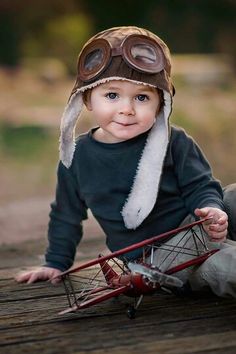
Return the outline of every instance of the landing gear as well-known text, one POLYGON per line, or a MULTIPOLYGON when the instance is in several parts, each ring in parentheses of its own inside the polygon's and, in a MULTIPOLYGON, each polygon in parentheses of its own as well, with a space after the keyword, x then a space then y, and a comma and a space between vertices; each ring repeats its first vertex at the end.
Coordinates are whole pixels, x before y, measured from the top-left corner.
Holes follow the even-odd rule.
POLYGON ((133 305, 129 305, 128 309, 127 310, 127 314, 128 318, 133 319, 134 319, 136 314, 136 310, 134 306, 133 305))
POLYGON ((138 299, 136 297, 135 300, 134 305, 129 305, 127 310, 127 314, 128 318, 133 319, 136 317, 136 313, 137 309, 142 301, 143 297, 143 295, 140 295, 138 299))

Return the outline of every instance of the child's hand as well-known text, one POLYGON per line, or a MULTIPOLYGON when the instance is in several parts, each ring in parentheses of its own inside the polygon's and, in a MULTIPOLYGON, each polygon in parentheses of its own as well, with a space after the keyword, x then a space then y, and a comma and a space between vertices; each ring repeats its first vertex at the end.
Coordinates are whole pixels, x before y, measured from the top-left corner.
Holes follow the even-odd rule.
POLYGON ((200 219, 208 217, 210 217, 213 219, 203 223, 203 225, 204 229, 209 236, 212 242, 222 242, 226 240, 228 224, 228 218, 227 214, 223 211, 217 208, 211 207, 205 207, 201 209, 195 209, 195 215, 199 217, 200 217, 200 219))
MULTIPOLYGON (((42 280, 47 281, 45 280, 50 280, 55 277, 63 273, 59 270, 54 268, 46 267, 39 267, 33 270, 18 274, 15 278, 16 281, 20 283, 25 283, 29 284, 42 280)), ((55 284, 61 281, 60 277, 57 278, 52 280, 50 283, 55 284)))

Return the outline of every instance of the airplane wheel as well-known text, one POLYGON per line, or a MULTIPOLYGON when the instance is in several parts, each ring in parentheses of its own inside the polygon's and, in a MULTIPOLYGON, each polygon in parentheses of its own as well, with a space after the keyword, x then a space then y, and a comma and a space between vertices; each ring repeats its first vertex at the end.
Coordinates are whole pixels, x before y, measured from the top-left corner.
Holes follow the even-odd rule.
POLYGON ((127 310, 127 314, 128 318, 133 319, 135 318, 136 312, 136 308, 135 310, 134 306, 130 305, 127 310))

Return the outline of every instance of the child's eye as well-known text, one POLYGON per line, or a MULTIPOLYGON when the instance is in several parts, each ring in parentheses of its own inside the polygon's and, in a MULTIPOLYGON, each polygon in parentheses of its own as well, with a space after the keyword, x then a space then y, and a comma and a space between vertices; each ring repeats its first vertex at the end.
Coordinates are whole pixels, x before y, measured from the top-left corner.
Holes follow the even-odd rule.
POLYGON ((135 98, 139 101, 145 101, 149 99, 149 97, 145 94, 140 94, 135 98))
POLYGON ((116 99, 118 97, 117 93, 114 92, 110 92, 106 94, 106 97, 112 100, 116 99))

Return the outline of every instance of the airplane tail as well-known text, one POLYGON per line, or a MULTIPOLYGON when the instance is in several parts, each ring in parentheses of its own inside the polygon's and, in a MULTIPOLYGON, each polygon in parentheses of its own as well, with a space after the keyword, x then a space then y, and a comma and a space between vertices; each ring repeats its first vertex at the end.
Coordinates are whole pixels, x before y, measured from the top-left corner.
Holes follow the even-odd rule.
MULTIPOLYGON (((119 277, 119 275, 110 265, 107 260, 101 260, 103 261, 99 261, 100 266, 106 281, 108 285, 110 285, 114 279, 119 277)), ((102 255, 99 255, 99 257, 102 257, 102 255)))

